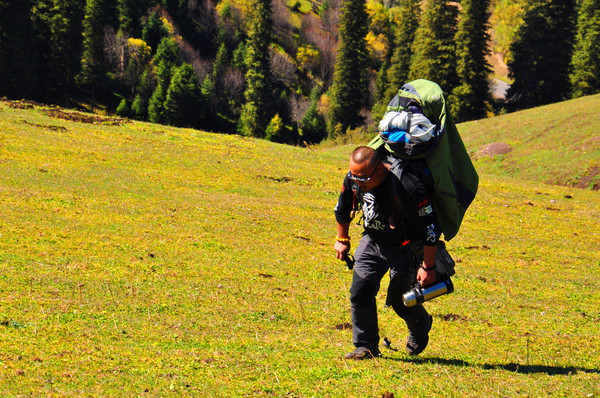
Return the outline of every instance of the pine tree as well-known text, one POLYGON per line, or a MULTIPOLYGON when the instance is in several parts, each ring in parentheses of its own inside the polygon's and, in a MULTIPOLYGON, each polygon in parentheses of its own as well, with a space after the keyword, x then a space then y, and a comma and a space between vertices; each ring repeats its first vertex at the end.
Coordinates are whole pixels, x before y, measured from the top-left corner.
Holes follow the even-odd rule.
POLYGON ((246 77, 246 89, 244 94, 246 102, 243 106, 238 125, 239 133, 247 136, 264 137, 266 128, 270 121, 269 99, 271 82, 269 47, 272 37, 272 13, 270 0, 254 0, 254 14, 248 34, 248 40, 246 48, 246 64, 247 68, 246 77))
POLYGON ((523 24, 519 29, 518 38, 511 46, 511 52, 514 58, 508 64, 510 75, 514 80, 507 94, 510 109, 522 109, 560 101, 568 97, 570 93, 569 84, 569 69, 573 44, 574 34, 575 0, 536 0, 526 12, 523 24))
POLYGON ((455 39, 458 11, 457 7, 446 0, 427 0, 425 8, 412 47, 414 54, 410 67, 409 80, 422 78, 434 81, 447 93, 451 92, 458 84, 458 78, 456 72, 456 58, 455 39))
POLYGON ((162 39, 168 35, 168 33, 161 20, 157 12, 152 12, 149 16, 142 30, 142 38, 152 49, 153 53, 157 51, 158 46, 162 39))
POLYGON ((104 48, 103 44, 104 34, 104 23, 105 21, 103 12, 104 0, 87 0, 87 4, 85 10, 85 15, 83 23, 83 50, 81 62, 81 71, 77 78, 79 84, 88 91, 91 110, 94 110, 97 93, 101 88, 106 79, 106 71, 104 67, 104 48))
POLYGON ((36 61, 33 32, 31 20, 31 0, 1 0, 0 5, 0 95, 15 99, 30 98, 33 94, 35 86, 35 69, 36 61))
POLYGON ((142 30, 142 17, 145 13, 148 6, 149 0, 118 0, 118 5, 120 29, 128 33, 134 37, 140 37, 142 30))
POLYGON ((131 110, 129 105, 129 101, 125 98, 123 98, 120 102, 116 109, 115 113, 120 116, 123 117, 129 117, 131 114, 131 110))
POLYGON ((373 96, 373 105, 371 109, 371 116, 373 120, 378 120, 382 118, 385 113, 388 104, 390 99, 386 97, 389 88, 388 75, 390 67, 390 63, 384 62, 380 68, 377 74, 375 82, 375 88, 373 96))
POLYGON ((387 106, 390 101, 396 94, 399 88, 408 81, 410 66, 413 53, 412 47, 421 16, 421 0, 406 0, 399 7, 398 13, 399 18, 396 24, 393 46, 394 50, 389 65, 384 65, 378 74, 376 88, 375 102, 371 112, 373 120, 378 120, 382 118, 386 111, 387 106))
POLYGON ((39 0, 35 8, 34 21, 38 42, 38 52, 40 61, 37 73, 40 80, 40 87, 45 91, 39 94, 45 102, 56 103, 63 105, 69 105, 70 99, 76 94, 76 87, 75 80, 81 68, 82 47, 82 22, 86 0, 39 0))
POLYGON ((574 97, 593 94, 600 92, 600 0, 583 0, 579 14, 577 29, 576 43, 572 59, 572 73, 570 77, 574 97))
POLYGON ((177 126, 188 127, 198 127, 201 117, 202 111, 201 94, 197 78, 191 65, 187 64, 183 64, 182 66, 176 69, 167 92, 164 105, 166 121, 170 124, 177 126))
POLYGON ((334 71, 334 77, 330 92, 330 104, 328 114, 328 130, 331 137, 344 132, 349 128, 355 128, 364 121, 359 112, 366 105, 366 98, 368 94, 368 63, 369 57, 365 39, 368 32, 367 14, 364 0, 342 0, 341 13, 338 35, 339 39, 334 71))
POLYGON ((173 38, 165 37, 161 41, 153 58, 152 63, 155 66, 154 71, 157 77, 158 84, 166 88, 170 85, 170 81, 176 68, 182 63, 178 48, 177 42, 173 38))
POLYGON ((138 94, 132 103, 130 111, 130 116, 138 120, 145 120, 147 116, 147 111, 146 106, 142 97, 140 94, 138 94))
POLYGON ((388 72, 389 87, 384 97, 389 101, 393 98, 399 88, 408 81, 411 61, 413 54, 413 45, 421 17, 421 0, 406 0, 399 8, 400 17, 396 29, 394 44, 394 51, 391 60, 391 65, 388 72))
POLYGON ((154 74, 156 75, 157 85, 149 101, 148 108, 148 117, 151 122, 160 123, 167 123, 169 122, 165 107, 167 92, 170 86, 173 75, 177 68, 181 63, 181 59, 176 41, 172 38, 166 37, 161 40, 152 62, 154 66, 154 74))
POLYGON ((133 117, 139 120, 148 120, 148 108, 150 99, 154 92, 156 84, 156 77, 152 70, 152 66, 148 65, 139 78, 138 86, 135 89, 136 94, 131 106, 131 112, 133 117))
POLYGON ((491 72, 491 68, 486 58, 490 51, 488 46, 489 38, 488 30, 489 26, 489 15, 488 11, 490 0, 463 0, 461 4, 463 8, 461 14, 455 40, 457 47, 457 62, 456 69, 460 83, 454 90, 449 102, 452 115, 456 121, 464 121, 484 118, 490 105, 490 98, 488 78, 491 72))
POLYGON ((318 103, 320 91, 317 87, 311 91, 311 105, 300 123, 302 134, 302 139, 307 143, 317 143, 323 140, 327 135, 327 126, 325 118, 318 110, 318 103))
POLYGON ((149 100, 148 107, 148 121, 155 123, 166 123, 167 119, 165 110, 166 90, 160 83, 156 88, 149 100))

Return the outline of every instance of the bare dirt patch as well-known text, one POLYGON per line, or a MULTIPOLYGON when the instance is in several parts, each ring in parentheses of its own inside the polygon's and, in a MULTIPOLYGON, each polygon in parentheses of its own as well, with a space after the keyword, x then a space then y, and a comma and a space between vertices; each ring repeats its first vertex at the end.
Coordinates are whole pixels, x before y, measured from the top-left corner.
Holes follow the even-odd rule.
POLYGON ((28 100, 12 100, 2 99, 2 102, 6 103, 7 106, 14 109, 32 109, 37 106, 41 106, 43 105, 39 103, 34 101, 28 100))
POLYGON ((481 152, 483 155, 491 157, 508 153, 512 151, 512 147, 509 144, 500 142, 495 142, 489 144, 482 148, 481 152))
POLYGON ((9 107, 15 109, 25 109, 44 108, 41 110, 49 116, 59 119, 70 121, 93 124, 100 124, 113 125, 117 126, 122 124, 131 123, 131 121, 127 119, 116 117, 106 117, 93 114, 67 110, 61 108, 57 106, 50 106, 31 100, 9 100, 5 98, 1 98, 0 101, 4 102, 9 107))
POLYGON ((26 124, 31 126, 43 128, 48 129, 54 131, 65 131, 69 130, 67 128, 63 126, 49 125, 45 125, 33 123, 23 120, 22 122, 26 124))
POLYGON ((47 115, 56 118, 64 120, 99 125, 99 124, 112 125, 118 126, 126 123, 130 123, 131 121, 126 119, 113 117, 105 117, 97 115, 78 112, 76 111, 66 111, 60 108, 52 108, 44 110, 47 115))
POLYGON ((600 177, 600 167, 595 167, 590 170, 589 174, 581 178, 577 184, 574 185, 578 188, 590 188, 594 190, 600 190, 600 177))
POLYGON ((451 322, 458 321, 465 322, 469 320, 465 317, 457 314, 449 313, 451 314, 438 315, 442 320, 446 322, 451 322))
POLYGON ((335 330, 351 330, 352 328, 352 324, 349 322, 344 322, 346 323, 341 323, 335 326, 335 330))

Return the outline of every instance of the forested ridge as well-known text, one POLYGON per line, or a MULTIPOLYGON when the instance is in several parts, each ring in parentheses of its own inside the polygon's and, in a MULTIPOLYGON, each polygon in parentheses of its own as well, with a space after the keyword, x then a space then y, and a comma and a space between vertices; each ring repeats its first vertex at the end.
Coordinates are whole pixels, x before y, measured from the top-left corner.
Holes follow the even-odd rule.
POLYGON ((226 133, 234 133, 294 144, 312 143, 346 134, 349 130, 369 128, 384 114, 386 105, 403 82, 419 78, 434 80, 443 88, 456 121, 480 119, 501 112, 533 107, 574 97, 600 92, 600 0, 463 0, 455 3, 442 0, 93 0, 0 0, 0 96, 110 113, 141 120, 226 133), (495 75, 489 58, 492 52, 501 56, 508 66, 510 87, 505 98, 495 99, 491 96, 489 80, 495 75))

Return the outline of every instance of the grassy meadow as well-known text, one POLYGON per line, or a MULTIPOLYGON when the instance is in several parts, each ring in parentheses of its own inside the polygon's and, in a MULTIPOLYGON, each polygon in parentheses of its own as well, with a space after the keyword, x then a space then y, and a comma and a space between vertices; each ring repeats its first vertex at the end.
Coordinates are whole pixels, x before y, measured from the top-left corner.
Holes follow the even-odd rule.
MULTIPOLYGON (((0 101, 0 395, 10 397, 100 396, 105 397, 392 397, 600 397, 600 203, 598 191, 564 186, 579 181, 575 171, 599 166, 598 126, 580 138, 587 148, 566 148, 562 141, 530 160, 522 143, 541 145, 545 135, 555 131, 571 132, 572 114, 556 117, 560 110, 578 108, 582 100, 459 126, 480 171, 480 189, 459 233, 447 246, 457 262, 454 293, 426 303, 435 320, 429 348, 416 359, 403 353, 407 330, 391 309, 384 308, 387 277, 379 294, 381 335, 392 340, 391 349, 382 348, 383 358, 361 362, 345 361, 342 356, 352 348, 349 309, 350 272, 333 254, 335 227, 333 212, 352 146, 297 148, 251 139, 114 119, 105 119, 38 106, 0 101), (495 157, 480 155, 481 147, 494 141, 510 142, 513 152, 495 157), (539 137, 520 138, 511 127, 541 125, 539 137), (532 161, 548 174, 531 177, 525 167, 532 161), (556 168, 566 172, 551 185, 556 168), (545 124, 545 115, 552 115, 554 127, 545 124)), ((582 107, 598 115, 600 96, 582 107)), ((360 227, 352 226, 353 243, 358 242, 360 227)))

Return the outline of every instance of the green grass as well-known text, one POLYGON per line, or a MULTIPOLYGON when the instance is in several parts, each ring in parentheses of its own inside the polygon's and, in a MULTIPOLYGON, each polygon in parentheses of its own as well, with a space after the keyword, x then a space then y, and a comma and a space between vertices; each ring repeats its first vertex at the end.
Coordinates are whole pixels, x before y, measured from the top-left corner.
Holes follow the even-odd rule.
MULTIPOLYGON (((43 108, 15 109, 0 101, 0 214, 0 395, 9 396, 196 396, 379 397, 390 391, 396 396, 498 397, 545 396, 589 397, 599 395, 600 319, 599 243, 600 237, 598 192, 512 178, 486 158, 478 158, 476 166, 482 170, 480 191, 458 236, 448 244, 457 262, 456 292, 426 305, 435 318, 431 344, 417 360, 403 353, 406 328, 390 309, 380 308, 381 335, 389 337, 397 351, 383 350, 384 358, 358 363, 341 359, 351 348, 351 331, 338 327, 349 321, 348 291, 352 275, 333 255, 334 222, 332 213, 352 146, 296 148, 256 140, 141 123, 82 123, 50 117, 43 108)), ((488 139, 462 128, 469 150, 474 152, 488 139)), ((385 283, 377 299, 382 308, 385 300, 385 283)), ((358 239, 359 226, 352 226, 353 243, 358 239)), ((557 154, 547 167, 557 166, 561 158, 557 154)), ((521 113, 512 123, 527 122, 521 113)))
MULTIPOLYGON (((492 118, 460 124, 460 130, 466 144, 479 160, 478 165, 481 171, 563 185, 574 185, 582 182, 585 176, 600 172, 600 119, 597 115, 600 108, 600 94, 492 118), (510 144, 513 150, 507 154, 490 158, 480 153, 486 145, 495 142, 510 144)), ((600 176, 583 185, 600 188, 600 176)))

